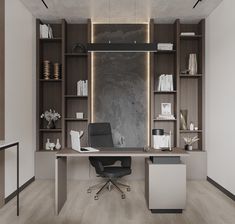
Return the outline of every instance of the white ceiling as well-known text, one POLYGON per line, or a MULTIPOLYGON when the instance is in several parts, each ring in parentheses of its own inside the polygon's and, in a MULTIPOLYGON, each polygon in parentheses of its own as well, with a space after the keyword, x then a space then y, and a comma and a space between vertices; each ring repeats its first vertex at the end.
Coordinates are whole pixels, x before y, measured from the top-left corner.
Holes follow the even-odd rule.
POLYGON ((94 22, 120 23, 147 22, 150 18, 154 18, 156 22, 164 23, 168 22, 172 22, 177 18, 181 19, 184 22, 195 22, 208 16, 223 0, 204 0, 198 4, 197 8, 191 9, 197 0, 44 0, 48 6, 47 10, 41 1, 42 0, 21 0, 35 17, 45 20, 56 20, 64 18, 69 22, 75 22, 80 23, 85 22, 89 17, 94 22))

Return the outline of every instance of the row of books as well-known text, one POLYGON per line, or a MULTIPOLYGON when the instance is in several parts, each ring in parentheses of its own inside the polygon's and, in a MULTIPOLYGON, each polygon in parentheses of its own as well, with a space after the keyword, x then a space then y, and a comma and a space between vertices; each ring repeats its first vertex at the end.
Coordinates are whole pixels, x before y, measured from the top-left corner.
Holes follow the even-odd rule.
POLYGON ((166 115, 168 114, 159 114, 156 119, 159 120, 175 120, 175 116, 171 114, 166 115))
POLYGON ((158 43, 157 45, 157 49, 160 50, 170 50, 168 51, 173 50, 173 44, 171 43, 158 43))
POLYGON ((50 24, 40 24, 40 38, 51 38, 49 39, 53 38, 53 32, 51 27, 50 24))
POLYGON ((77 95, 80 96, 88 96, 88 80, 81 80, 77 82, 77 95))
POLYGON ((172 91, 174 90, 173 83, 173 75, 171 74, 163 74, 159 76, 158 89, 158 91, 172 91))

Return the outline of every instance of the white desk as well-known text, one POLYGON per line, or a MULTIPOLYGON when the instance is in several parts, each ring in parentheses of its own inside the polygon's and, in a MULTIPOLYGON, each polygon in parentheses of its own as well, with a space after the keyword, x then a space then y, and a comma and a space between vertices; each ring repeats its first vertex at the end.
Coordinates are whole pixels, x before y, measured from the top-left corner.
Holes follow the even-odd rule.
MULTIPOLYGON (((146 152, 141 148, 97 148, 101 151, 97 152, 83 152, 81 153, 71 149, 63 149, 56 153, 55 164, 55 211, 58 216, 60 211, 63 207, 67 199, 67 157, 87 157, 92 156, 96 157, 111 156, 119 157, 120 156, 143 157, 143 158, 154 157, 160 157, 164 158, 188 156, 187 152, 184 150, 179 148, 175 148, 171 151, 163 151, 152 149, 146 152)), ((185 179, 186 182, 186 176, 185 179)))
POLYGON ((16 192, 17 200, 17 216, 19 216, 19 142, 15 141, 17 142, 12 142, 0 141, 0 151, 5 150, 12 147, 16 146, 17 148, 17 188, 16 192))

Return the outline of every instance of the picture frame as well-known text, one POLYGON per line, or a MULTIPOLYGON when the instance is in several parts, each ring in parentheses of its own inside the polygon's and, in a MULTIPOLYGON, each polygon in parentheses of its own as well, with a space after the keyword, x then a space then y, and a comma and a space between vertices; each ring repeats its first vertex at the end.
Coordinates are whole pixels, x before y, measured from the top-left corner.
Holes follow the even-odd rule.
POLYGON ((164 115, 172 115, 171 110, 171 103, 161 103, 161 114, 164 115))

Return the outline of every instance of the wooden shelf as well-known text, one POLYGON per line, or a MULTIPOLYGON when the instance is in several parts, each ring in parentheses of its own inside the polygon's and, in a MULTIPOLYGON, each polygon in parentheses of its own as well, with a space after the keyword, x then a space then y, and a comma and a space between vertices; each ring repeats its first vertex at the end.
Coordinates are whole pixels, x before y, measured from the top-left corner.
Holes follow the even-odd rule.
POLYGON ((177 93, 177 91, 154 91, 154 94, 173 94, 177 93))
POLYGON ((154 119, 154 122, 174 122, 178 119, 154 119))
POLYGON ((192 130, 194 131, 186 130, 180 130, 180 133, 202 133, 202 130, 192 130))
POLYGON ((45 42, 58 42, 62 41, 62 38, 57 37, 55 38, 40 38, 40 41, 45 42))
POLYGON ((88 53, 65 53, 65 56, 70 57, 87 57, 88 55, 88 53))
POLYGON ((154 53, 159 54, 172 54, 176 53, 176 50, 158 50, 154 53))
POLYGON ((89 96, 84 96, 70 95, 66 95, 63 97, 68 98, 83 98, 87 99, 88 97, 89 96))
POLYGON ((203 37, 201 36, 203 35, 194 35, 186 36, 180 35, 180 39, 183 40, 197 40, 203 37))
POLYGON ((59 128, 60 129, 39 129, 40 132, 60 132, 63 130, 59 128))
POLYGON ((65 121, 88 121, 88 118, 79 119, 75 118, 65 118, 65 121))
POLYGON ((61 79, 56 80, 54 79, 47 79, 49 80, 44 79, 40 79, 40 82, 61 82, 63 80, 61 79))
POLYGON ((203 76, 202 74, 191 75, 187 74, 180 74, 180 78, 199 78, 203 76))
POLYGON ((48 150, 44 149, 40 149, 35 152, 42 152, 55 153, 59 151, 60 150, 48 150))

